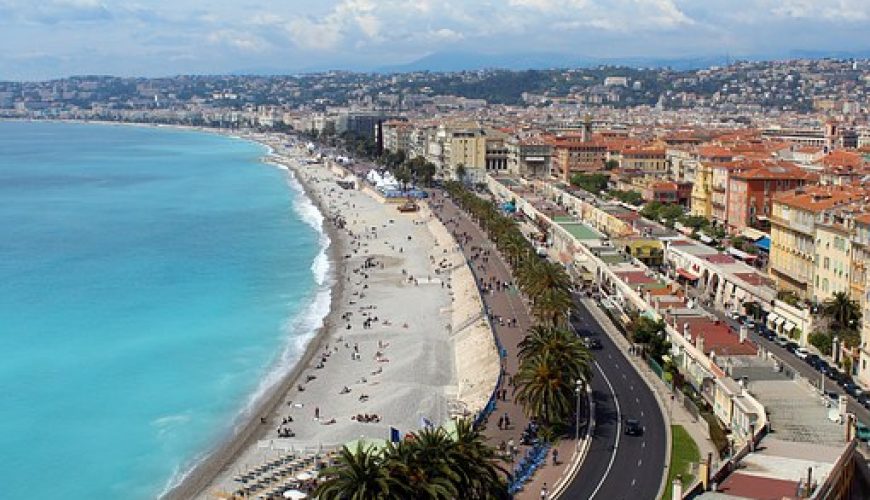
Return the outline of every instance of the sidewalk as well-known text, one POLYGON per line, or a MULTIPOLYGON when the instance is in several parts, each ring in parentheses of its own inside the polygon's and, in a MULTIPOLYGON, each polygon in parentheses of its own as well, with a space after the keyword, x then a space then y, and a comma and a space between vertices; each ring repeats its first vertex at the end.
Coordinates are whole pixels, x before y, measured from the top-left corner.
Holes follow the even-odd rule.
MULTIPOLYGON (((502 360, 503 381, 496 390, 506 390, 507 398, 496 401, 496 408, 485 424, 484 433, 495 447, 512 441, 518 450, 517 457, 522 457, 530 447, 521 444, 521 434, 530 421, 523 413, 523 408, 512 399, 513 387, 508 384, 510 378, 518 369, 518 345, 533 322, 527 305, 513 284, 514 280, 507 266, 493 245, 479 227, 449 199, 435 193, 430 201, 432 211, 455 237, 461 248, 478 283, 483 301, 491 317, 493 330, 506 355, 502 360), (506 290, 495 287, 488 292, 489 283, 512 283, 506 290), (499 427, 498 422, 507 415, 511 424, 505 428, 499 427), (516 325, 502 324, 497 318, 516 319, 516 325), (481 250, 490 250, 483 256, 481 250)), ((558 462, 553 466, 552 451, 548 454, 543 464, 515 496, 519 499, 540 499, 544 483, 551 492, 570 464, 577 443, 572 439, 565 439, 553 444, 558 451, 558 462)), ((507 462, 504 467, 512 469, 515 463, 507 462)))
POLYGON ((656 393, 666 412, 666 419, 672 425, 682 425, 697 444, 702 460, 709 453, 713 453, 714 461, 719 457, 714 444, 710 439, 706 421, 702 419, 697 419, 679 402, 681 395, 674 395, 670 388, 657 376, 642 358, 628 353, 631 344, 616 327, 611 320, 599 307, 594 299, 582 299, 581 302, 585 304, 596 320, 620 348, 648 384, 656 393))

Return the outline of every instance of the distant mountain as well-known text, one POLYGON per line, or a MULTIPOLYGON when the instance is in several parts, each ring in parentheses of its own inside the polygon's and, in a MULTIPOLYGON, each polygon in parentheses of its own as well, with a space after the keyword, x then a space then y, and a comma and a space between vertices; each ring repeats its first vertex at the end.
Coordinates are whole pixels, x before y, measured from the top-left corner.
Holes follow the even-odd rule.
POLYGON ((463 52, 437 52, 405 64, 385 66, 375 70, 384 73, 398 73, 420 71, 445 72, 493 68, 514 70, 583 67, 603 65, 619 65, 637 67, 670 67, 676 69, 696 69, 724 63, 726 59, 724 56, 716 56, 677 58, 651 58, 637 57, 615 58, 596 58, 575 54, 553 53, 497 54, 486 54, 463 52))

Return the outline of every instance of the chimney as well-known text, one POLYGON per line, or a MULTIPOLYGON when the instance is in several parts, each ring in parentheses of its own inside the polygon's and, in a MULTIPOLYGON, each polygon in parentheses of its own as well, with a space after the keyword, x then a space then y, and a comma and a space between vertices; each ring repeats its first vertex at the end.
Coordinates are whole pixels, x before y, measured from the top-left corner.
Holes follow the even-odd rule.
POLYGON ((704 339, 703 335, 699 334, 696 339, 696 348, 703 353, 704 351, 704 339))
POLYGON ((741 344, 745 343, 745 342, 747 338, 748 329, 745 325, 741 325, 739 331, 739 341, 741 344))
POLYGON ((683 324, 683 334, 684 338, 691 341, 690 328, 688 323, 687 322, 683 324))

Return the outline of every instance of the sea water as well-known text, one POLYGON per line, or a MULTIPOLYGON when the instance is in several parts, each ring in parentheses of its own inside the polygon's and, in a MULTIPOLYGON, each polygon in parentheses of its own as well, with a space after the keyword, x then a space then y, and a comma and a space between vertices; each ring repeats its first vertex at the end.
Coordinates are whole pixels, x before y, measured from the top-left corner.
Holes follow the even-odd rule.
POLYGON ((5 499, 58 498, 72 499, 153 498, 165 490, 232 429, 235 420, 299 355, 329 306, 328 269, 320 216, 288 172, 261 162, 266 148, 253 143, 209 134, 160 128, 60 123, 0 122, 0 497, 5 499))

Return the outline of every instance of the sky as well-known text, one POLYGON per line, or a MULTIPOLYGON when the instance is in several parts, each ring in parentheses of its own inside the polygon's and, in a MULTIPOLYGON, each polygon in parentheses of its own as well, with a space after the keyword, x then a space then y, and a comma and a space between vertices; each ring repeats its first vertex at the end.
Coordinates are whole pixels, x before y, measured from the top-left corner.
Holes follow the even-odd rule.
POLYGON ((870 51, 870 0, 233 0, 0 0, 0 80, 33 80, 85 74, 129 76, 166 76, 178 74, 215 74, 235 72, 293 72, 330 69, 366 70, 410 62, 432 53, 455 52, 494 54, 560 53, 597 58, 673 58, 718 56, 780 58, 797 51, 836 52, 865 52, 870 51))

